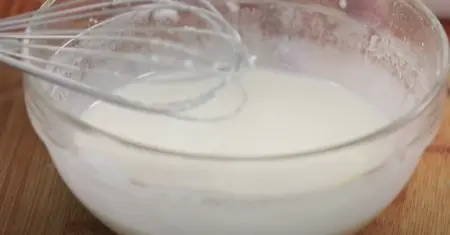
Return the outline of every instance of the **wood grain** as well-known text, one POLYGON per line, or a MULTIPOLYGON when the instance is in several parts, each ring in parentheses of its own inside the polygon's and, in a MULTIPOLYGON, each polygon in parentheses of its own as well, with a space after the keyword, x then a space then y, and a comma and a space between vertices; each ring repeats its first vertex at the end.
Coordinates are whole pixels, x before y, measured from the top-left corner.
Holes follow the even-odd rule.
MULTIPOLYGON (((85 210, 78 202, 62 182, 53 166, 43 145, 37 138, 30 125, 25 112, 21 88, 20 73, 6 66, 1 64, 0 69, 0 235, 108 235, 113 234, 85 210)), ((360 233, 360 235, 441 235, 449 234, 450 226, 450 99, 447 105, 446 119, 434 144, 429 148, 409 185, 399 196, 394 203, 381 214, 376 220, 360 233)), ((39 7, 40 1, 0 1, 0 16, 12 15, 39 7)), ((450 32, 450 21, 445 23, 450 32)))

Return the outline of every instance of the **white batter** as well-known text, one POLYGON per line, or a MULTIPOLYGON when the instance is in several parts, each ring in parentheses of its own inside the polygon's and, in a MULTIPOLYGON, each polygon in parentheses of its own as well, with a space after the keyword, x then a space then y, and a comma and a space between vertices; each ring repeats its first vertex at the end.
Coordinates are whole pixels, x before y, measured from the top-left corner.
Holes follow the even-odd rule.
MULTIPOLYGON (((83 113, 82 119, 95 126, 121 137, 139 143, 166 149, 214 156, 219 155, 232 158, 242 156, 255 158, 270 155, 300 153, 306 151, 315 150, 356 139, 387 124, 388 120, 367 102, 342 87, 326 82, 269 70, 251 70, 244 73, 242 84, 249 98, 241 112, 234 117, 221 121, 208 123, 187 121, 135 112, 103 103, 98 103, 83 113)), ((86 159, 102 166, 107 163, 119 173, 143 184, 156 184, 200 188, 206 190, 213 189, 231 193, 248 195, 300 193, 325 189, 344 183, 378 166, 384 159, 373 155, 381 152, 374 146, 368 146, 343 153, 324 154, 307 159, 299 159, 295 162, 273 162, 259 166, 245 165, 238 169, 206 162, 192 164, 164 157, 160 158, 143 153, 133 153, 131 149, 91 136, 80 135, 77 139, 78 146, 89 151, 105 151, 111 154, 90 156, 86 159), (282 178, 292 173, 302 182, 287 182, 282 178), (148 166, 156 167, 158 168, 149 173, 148 166), (198 177, 193 177, 191 172, 194 168, 198 177)), ((178 87, 170 85, 168 90, 154 84, 146 82, 129 85, 118 90, 117 94, 132 99, 138 99, 142 101, 153 101, 159 97, 169 98, 171 93, 178 96, 200 93, 203 86, 182 85, 178 87)), ((230 85, 213 101, 191 112, 194 117, 206 114, 213 115, 239 104, 241 96, 235 86, 230 85)))
MULTIPOLYGON (((375 141, 368 145, 359 145, 343 150, 311 156, 275 161, 225 162, 214 159, 218 155, 231 158, 243 156, 257 159, 260 155, 287 154, 321 148, 357 138, 386 124, 389 120, 369 103, 342 87, 320 80, 269 70, 251 70, 244 74, 242 82, 249 98, 243 110, 234 118, 213 123, 196 123, 129 111, 99 102, 83 113, 81 118, 85 121, 128 140, 161 148, 192 153, 206 154, 210 160, 196 160, 134 148, 97 135, 77 133, 74 140, 78 151, 67 151, 48 143, 48 147, 61 175, 77 197, 101 220, 116 231, 128 235, 196 235, 200 234, 221 235, 249 234, 312 235, 347 235, 368 222, 388 204, 403 187, 417 163, 420 151, 407 158, 407 162, 401 163, 395 158, 372 174, 366 175, 369 171, 381 166, 392 153, 391 140, 375 141)), ((184 96, 205 88, 205 84, 192 86, 164 87, 143 81, 123 87, 116 92, 124 96, 149 102, 184 96)), ((191 115, 215 115, 234 108, 242 98, 236 86, 230 85, 211 102, 191 111, 191 115)))
MULTIPOLYGON (((217 154, 231 157, 294 153, 325 147, 360 137, 387 124, 388 119, 366 101, 340 86, 330 83, 277 71, 259 69, 245 72, 241 81, 249 98, 240 114, 226 120, 208 123, 185 121, 130 111, 100 102, 82 114, 82 119, 96 126, 125 138, 153 146, 192 153, 217 154)), ((175 93, 178 99, 198 94, 208 88, 204 86, 185 83, 177 86, 172 84, 163 87, 150 82, 142 82, 128 85, 115 93, 130 99, 149 102, 164 98, 170 100, 175 93)), ((231 85, 217 95, 216 99, 190 112, 191 116, 202 117, 228 113, 223 110, 232 110, 241 100, 241 95, 234 85, 231 85)))

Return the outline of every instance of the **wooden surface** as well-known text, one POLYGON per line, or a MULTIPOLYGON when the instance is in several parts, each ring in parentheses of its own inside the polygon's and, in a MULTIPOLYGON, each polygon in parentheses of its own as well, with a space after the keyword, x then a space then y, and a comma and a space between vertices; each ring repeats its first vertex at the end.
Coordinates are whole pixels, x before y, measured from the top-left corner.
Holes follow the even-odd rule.
MULTIPOLYGON (((112 233, 91 216, 75 199, 60 179, 49 158, 45 149, 34 133, 27 118, 24 108, 24 103, 21 93, 20 73, 0 64, 0 235, 108 235, 112 233)), ((450 97, 447 106, 447 117, 435 142, 427 151, 411 182, 391 206, 371 224, 359 234, 362 235, 438 235, 450 234, 450 97)), ((0 1, 0 12, 1 16, 14 14, 35 8, 40 4, 32 0, 26 1, 0 1)), ((450 21, 445 23, 450 33, 450 21)))

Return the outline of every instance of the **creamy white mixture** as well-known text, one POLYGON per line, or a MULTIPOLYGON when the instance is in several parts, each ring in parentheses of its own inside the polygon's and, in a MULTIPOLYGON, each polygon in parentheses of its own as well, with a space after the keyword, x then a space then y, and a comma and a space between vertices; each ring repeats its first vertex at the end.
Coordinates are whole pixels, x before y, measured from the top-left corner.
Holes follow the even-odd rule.
MULTIPOLYGON (((240 113, 225 120, 207 123, 178 120, 171 118, 141 113, 102 103, 98 103, 83 113, 81 118, 88 123, 128 140, 147 145, 165 149, 210 156, 219 155, 230 158, 249 157, 255 158, 268 155, 293 154, 322 148, 358 138, 387 124, 388 119, 362 98, 337 85, 327 82, 270 70, 251 70, 244 73, 241 82, 248 99, 240 113)), ((76 139, 77 144, 82 149, 105 151, 112 154, 89 156, 89 152, 85 153, 86 160, 102 165, 106 162, 122 173, 144 184, 158 184, 185 187, 196 187, 206 190, 214 189, 234 194, 267 195, 316 191, 344 183, 378 166, 384 160, 377 155, 381 153, 377 146, 367 146, 343 153, 324 154, 306 159, 297 160, 296 164, 289 162, 272 162, 256 168, 245 165, 245 170, 205 162, 200 165, 163 157, 150 156, 146 153, 125 157, 130 150, 99 137, 79 134, 76 139), (303 181, 299 182, 283 182, 288 174, 303 181), (161 166, 149 173, 148 166, 161 166), (321 177, 311 177, 320 172, 321 177), (167 169, 163 169, 165 164, 170 164, 167 169)), ((118 90, 116 94, 132 99, 141 101, 168 100, 175 94, 178 99, 200 93, 208 87, 183 83, 178 86, 171 84, 165 87, 144 81, 126 86, 118 90)), ((221 91, 215 99, 189 112, 192 117, 205 117, 227 113, 243 101, 241 91, 231 84, 226 89, 221 91)))
MULTIPOLYGON (((327 145, 335 145, 361 136, 380 128, 388 123, 388 118, 363 99, 338 85, 324 81, 274 70, 258 69, 245 70, 240 80, 244 91, 248 97, 241 112, 223 120, 211 122, 194 122, 130 111, 113 105, 98 103, 82 114, 82 120, 127 139, 162 148, 188 152, 214 155, 218 154, 230 157, 296 153, 321 148, 327 145)), ((133 83, 114 92, 123 97, 144 102, 179 99, 203 92, 209 87, 201 84, 193 85, 191 81, 178 84, 161 85, 146 81, 133 83)), ((212 100, 189 112, 190 116, 198 118, 226 114, 242 101, 242 95, 237 86, 231 83, 212 100)))
MULTIPOLYGON (((370 175, 363 175, 383 164, 392 151, 389 141, 363 145, 342 151, 321 154, 310 157, 276 161, 238 162, 215 161, 213 156, 208 160, 199 161, 127 147, 98 136, 79 133, 74 137, 79 152, 69 152, 49 143, 48 147, 61 175, 77 197, 98 217, 105 223, 122 234, 133 235, 196 235, 200 234, 223 235, 247 234, 288 235, 334 235, 349 234, 368 222, 388 204, 402 188, 416 165, 420 152, 402 162, 397 158, 390 158, 390 162, 370 175)), ((245 73, 241 80, 249 98, 242 112, 230 119, 213 123, 195 123, 123 110, 104 103, 98 103, 83 113, 81 118, 85 121, 128 140, 165 149, 210 155, 220 155, 231 158, 240 156, 257 158, 267 154, 288 154, 320 148, 357 138, 386 124, 389 119, 362 98, 337 85, 303 76, 288 74, 274 70, 252 70, 245 73)), ((211 102, 191 111, 192 115, 215 115, 235 106, 242 98, 236 86, 230 85, 211 102)), ((174 97, 158 90, 154 84, 143 81, 120 88, 116 93, 130 98, 151 101, 160 96, 168 99, 174 97)), ((172 88, 178 97, 206 87, 192 86, 172 88)))

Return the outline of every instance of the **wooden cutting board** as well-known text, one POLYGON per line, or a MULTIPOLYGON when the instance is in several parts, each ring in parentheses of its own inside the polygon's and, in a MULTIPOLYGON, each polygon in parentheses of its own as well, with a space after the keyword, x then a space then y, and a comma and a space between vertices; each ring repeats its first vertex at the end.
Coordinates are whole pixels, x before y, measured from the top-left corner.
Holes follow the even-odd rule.
MULTIPOLYGON (((0 235, 108 235, 113 234, 99 222, 79 204, 60 179, 48 156, 42 144, 37 138, 30 125, 25 112, 21 88, 20 73, 4 65, 0 65, 0 235)), ((450 98, 448 99, 446 119, 436 140, 424 155, 422 161, 410 183, 390 207, 385 210, 375 221, 362 231, 359 235, 450 235, 450 98)), ((0 0, 0 15, 4 16, 26 11, 38 7, 41 1, 8 1, 0 0)), ((450 30, 450 22, 443 22, 446 26, 450 30)))

